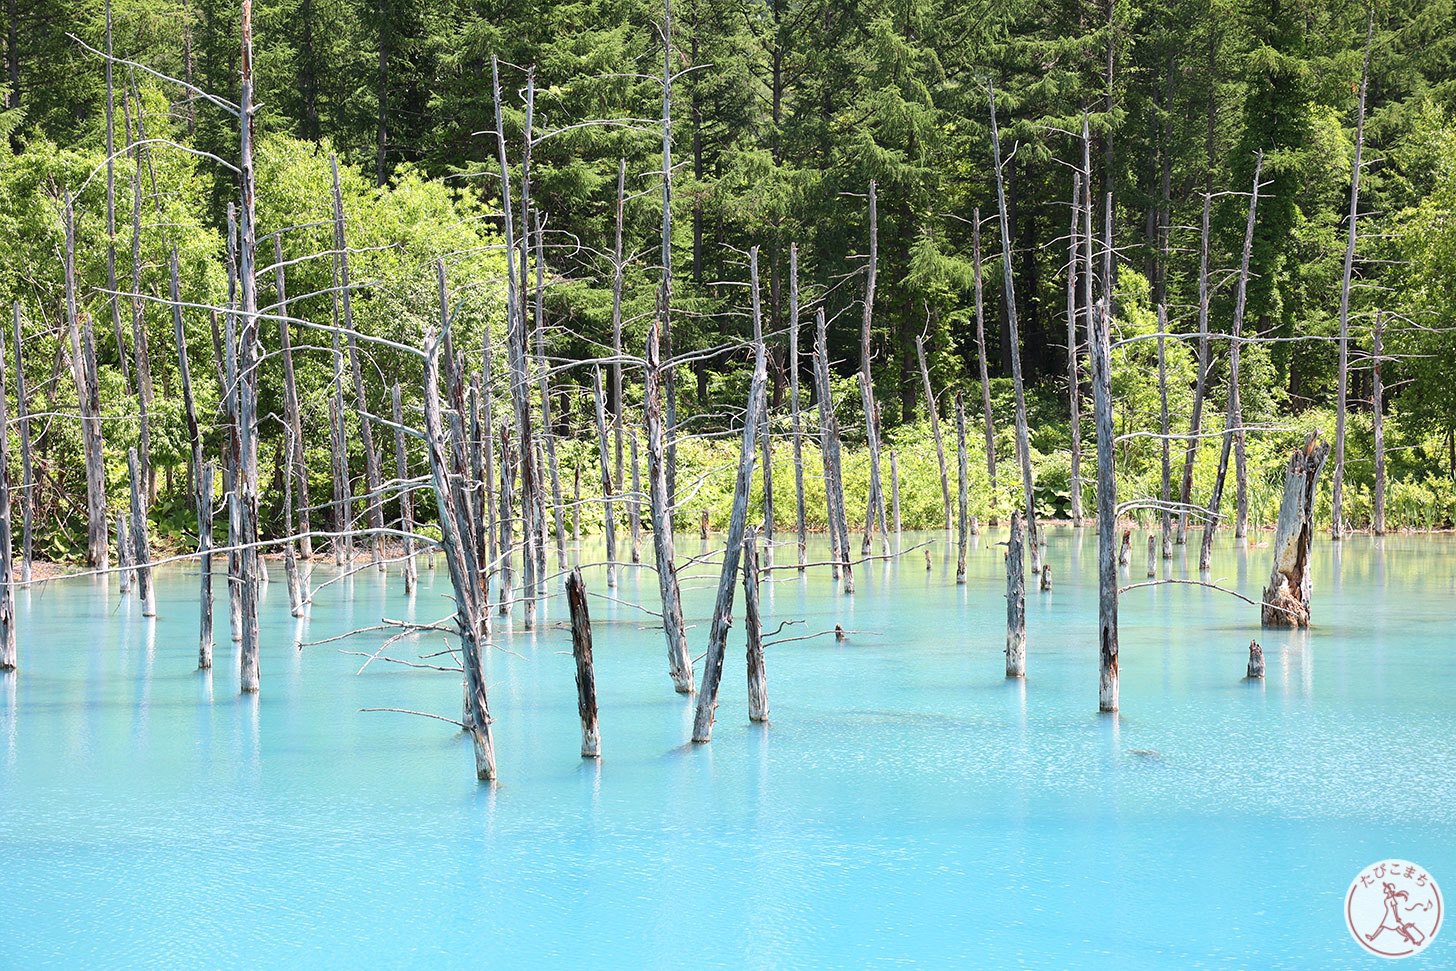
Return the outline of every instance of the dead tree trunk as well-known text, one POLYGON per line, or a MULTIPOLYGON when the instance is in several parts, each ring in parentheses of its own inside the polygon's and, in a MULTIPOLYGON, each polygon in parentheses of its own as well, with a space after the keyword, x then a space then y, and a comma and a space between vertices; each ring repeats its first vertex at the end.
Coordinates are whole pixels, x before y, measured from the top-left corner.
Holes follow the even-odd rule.
POLYGON ((395 426, 395 455, 396 475, 400 490, 399 498, 400 528, 402 534, 404 587, 406 595, 414 594, 417 577, 417 568, 415 563, 413 534, 414 526, 412 488, 409 471, 402 411, 402 397, 400 385, 396 382, 391 389, 392 416, 395 426))
POLYGON ((901 533, 901 511, 897 453, 892 448, 890 455, 891 506, 892 514, 892 528, 895 539, 895 548, 898 553, 901 533))
POLYGON ((1114 712, 1119 708, 1118 609, 1119 579, 1115 544, 1117 512, 1113 418, 1112 410, 1110 340, 1105 304, 1089 308, 1092 328, 1091 346, 1095 420, 1097 437, 1098 503, 1099 647, 1099 711, 1114 712))
POLYGON ((312 541, 310 533, 310 504, 301 415, 292 350, 285 268, 280 235, 274 235, 275 283, 277 293, 281 352, 284 376, 284 420, 291 430, 293 449, 290 458, 295 477, 295 485, 298 501, 297 517, 300 536, 299 543, 302 559, 312 560, 312 541))
POLYGON ((1316 487, 1319 475, 1328 457, 1329 445, 1319 440, 1318 432, 1308 437, 1304 447, 1293 452, 1286 466, 1284 489, 1273 547, 1273 567, 1269 584, 1264 591, 1261 618, 1263 626, 1304 628, 1310 625, 1312 584, 1310 565, 1316 487))
POLYGON ((1155 534, 1149 533, 1147 537, 1147 571, 1146 576, 1151 578, 1156 576, 1157 552, 1155 534))
POLYGON ((632 496, 628 504, 629 526, 631 541, 631 563, 641 563, 641 490, 639 457, 636 430, 630 432, 630 445, 632 496))
POLYGON ((339 292, 359 424, 360 443, 364 453, 367 497, 366 509, 371 530, 369 545, 372 558, 378 569, 383 570, 382 544, 384 527, 379 456, 375 448, 372 422, 368 416, 371 412, 367 397, 353 319, 346 228, 337 160, 336 156, 331 156, 333 204, 334 238, 339 277, 339 292))
POLYGON ((1080 467, 1081 437, 1080 421, 1079 346, 1077 319, 1077 279, 1078 273, 1080 204, 1082 177, 1078 171, 1073 177, 1073 196, 1069 245, 1070 249, 1067 284, 1067 343, 1068 395, 1070 422, 1071 502, 1072 523, 1079 528, 1082 524, 1082 483, 1080 467))
MULTIPOLYGON (((663 0, 664 17, 662 35, 664 44, 662 113, 661 120, 662 134, 661 257, 661 276, 657 299, 656 315, 662 354, 671 362, 674 351, 671 323, 672 271, 672 111, 672 0, 663 0)), ((675 371, 670 362, 659 374, 661 404, 664 408, 665 434, 661 443, 664 447, 666 498, 671 503, 676 503, 677 439, 677 409, 675 371)), ((671 506, 668 512, 671 527, 671 506)), ((649 435, 649 464, 651 444, 649 435)))
POLYGON ((582 726, 581 754, 583 758, 601 758, 601 751, 594 669, 592 635, 585 585, 579 568, 573 568, 566 579, 566 593, 571 622, 573 656, 575 661, 579 714, 582 726))
POLYGON ((1257 157, 1247 219, 1230 341, 1228 406, 1220 460, 1208 509, 1208 517, 1203 533, 1199 565, 1200 571, 1210 568, 1213 535, 1222 516, 1220 510, 1231 448, 1237 447, 1240 433, 1241 407, 1239 400, 1239 370, 1242 322, 1246 305, 1246 298, 1263 156, 1261 151, 1257 157))
POLYGON ((1347 238, 1344 259, 1339 317, 1339 349, 1335 448, 1332 493, 1332 540, 1342 540, 1345 528, 1342 503, 1345 456, 1345 427, 1346 423, 1349 347, 1349 314, 1353 267, 1356 248, 1358 211, 1365 114, 1374 11, 1372 6, 1367 16, 1367 33, 1358 103, 1356 135, 1352 168, 1347 238))
MULTIPOLYGON (((986 463, 993 502, 997 492, 996 454, 984 326, 983 283, 980 232, 981 221, 980 208, 976 207, 973 212, 972 231, 974 296, 979 380, 981 392, 985 442, 986 463)), ((994 525, 994 510, 992 521, 994 525)))
POLYGON ((915 339, 915 344, 932 436, 936 450, 942 495, 946 531, 952 528, 950 495, 946 462, 939 424, 937 400, 932 388, 923 341, 918 335, 915 339))
MULTIPOLYGON (((559 468, 556 451, 550 395, 549 363, 546 355, 544 285, 544 231, 537 213, 535 232, 535 246, 536 258, 535 279, 536 353, 539 370, 539 387, 542 417, 542 441, 550 483, 554 532, 559 570, 566 570, 564 514, 559 468)), ((609 565, 608 586, 615 586, 615 572, 609 565)))
MULTIPOLYGON (((485 619, 480 584, 474 557, 468 549, 471 524, 463 521, 456 487, 451 485, 451 465, 448 458, 439 404, 438 343, 428 334, 424 395, 426 441, 441 533, 441 545, 450 574, 456 606, 456 621, 461 643, 466 699, 465 726, 472 738, 477 778, 482 781, 495 780, 497 773, 489 710, 481 657, 485 619)), ((444 266, 437 264, 443 321, 448 326, 449 316, 444 266)))
POLYGON ((240 541, 239 573, 242 640, 241 649, 240 686, 243 693, 256 692, 260 689, 258 604, 260 567, 258 522, 259 516, 257 443, 258 339, 258 311, 256 287, 255 186, 253 163, 253 62, 250 0, 243 0, 241 39, 240 149, 241 197, 239 228, 239 271, 242 326, 238 334, 237 357, 237 423, 239 442, 238 461, 234 477, 234 491, 239 503, 240 541))
POLYGON ((285 468, 282 475, 284 492, 283 503, 283 552, 285 580, 289 598, 290 615, 296 618, 303 616, 303 597, 295 550, 294 530, 293 467, 294 444, 292 440, 292 430, 285 420, 284 429, 285 440, 283 450, 285 468))
POLYGON ((1034 483, 1031 465, 1028 427, 1020 355, 1020 341, 1017 317, 1009 222, 995 105, 994 87, 988 86, 997 192, 1000 221, 1007 322, 1016 410, 1015 417, 1018 455, 1021 468, 1028 541, 1031 548, 1031 569, 1034 575, 1040 573, 1040 550, 1038 529, 1036 521, 1034 483))
POLYGON ((799 389, 800 378, 799 335, 800 329, 797 243, 792 243, 790 247, 790 325, 789 334, 790 350, 789 359, 791 395, 792 440, 795 475, 797 544, 797 562, 800 573, 804 571, 806 563, 806 518, 804 490, 799 389))
POLYGON ((1211 364, 1208 324, 1209 318, 1209 263, 1211 195, 1206 192, 1203 197, 1200 244, 1200 258, 1198 292, 1198 320, 1199 332, 1197 369, 1188 438, 1184 456, 1177 541, 1178 545, 1186 545, 1189 510, 1192 496, 1194 465, 1200 442, 1201 422, 1211 364))
POLYGON ((677 692, 687 694, 693 692, 693 673, 691 656, 687 647, 678 582, 674 560, 671 496, 669 492, 664 436, 663 401, 664 388, 659 345, 659 321, 655 319, 649 327, 646 349, 646 371, 644 392, 648 463, 650 511, 656 567, 663 609, 662 613, 668 652, 669 670, 677 692))
POLYGON ((605 415, 605 406, 600 368, 593 368, 596 425, 599 451, 606 550, 606 582, 609 589, 617 586, 616 566, 616 524, 612 498, 615 491, 612 484, 605 415))
POLYGON ((612 341, 613 353, 611 399, 615 444, 615 482, 623 483, 623 398, 622 363, 623 353, 621 304, 624 281, 623 236, 625 213, 625 193, 626 159, 622 157, 619 162, 616 200, 613 260, 612 309, 612 341))
POLYGON ((1013 511, 1006 557, 1007 583, 1006 591, 1007 607, 1007 628, 1005 653, 1007 678, 1025 677, 1026 631, 1024 553, 1022 518, 1019 511, 1013 511))
MULTIPOLYGON (((9 458, 8 412, 4 342, 0 340, 0 671, 13 671, 17 665, 12 552, 12 512, 9 458)), ((15 316, 18 327, 19 311, 17 303, 15 316)))
POLYGON ((142 299, 141 212, 141 157, 138 151, 133 180, 131 263, 131 325, 136 368, 138 406, 139 456, 141 476, 147 502, 149 506, 156 494, 156 477, 151 458, 151 415, 154 393, 147 333, 142 299))
POLYGON ((77 392, 81 419, 87 492, 88 538, 87 566, 95 571, 108 568, 108 535, 105 492, 104 453, 94 339, 90 317, 78 311, 75 272, 75 230, 72 200, 68 191, 64 200, 64 220, 65 252, 64 269, 66 306, 73 374, 77 392))
POLYGON ((213 468, 210 462, 204 464, 202 439, 197 417, 190 373, 189 359, 179 291, 178 254, 174 246, 169 260, 169 293, 172 310, 174 342, 190 451, 191 490, 198 524, 200 593, 199 669, 209 669, 212 665, 213 641, 212 594, 212 504, 213 468))
POLYGON ((1159 305, 1158 310, 1159 334, 1157 344, 1158 376, 1160 411, 1161 507, 1162 558, 1169 560, 1172 556, 1171 468, 1170 441, 1170 422, 1168 406, 1165 335, 1167 331, 1166 307, 1159 305))
POLYGON ((500 457, 499 519, 501 531, 499 557, 500 580, 498 594, 500 615, 507 615, 511 609, 514 585, 513 564, 514 536, 513 502, 514 454, 511 446, 509 422, 503 420, 499 431, 501 448, 500 457))
POLYGON ((768 722, 769 710, 760 611, 759 587, 760 577, 758 548, 756 531, 749 527, 744 546, 743 579, 745 603, 746 664, 750 722, 768 722))
POLYGON ((128 466, 131 488, 130 512, 131 524, 129 550, 143 616, 152 617, 156 616, 155 597, 151 574, 145 488, 145 481, 135 449, 128 449, 128 466))
MULTIPOLYGON (((716 601, 711 622, 702 688, 699 694, 692 739, 697 744, 710 741, 723 665, 727 634, 731 621, 734 582, 737 576, 742 550, 758 426, 765 404, 766 371, 764 346, 760 341, 756 349, 754 369, 749 391, 734 495, 716 601)), ((752 296, 754 318, 759 319, 759 301, 757 289, 757 247, 751 251, 754 281, 752 296)))
POLYGON ((879 525, 884 546, 885 517, 880 464, 877 411, 871 366, 871 337, 878 264, 878 229, 876 184, 872 179, 869 188, 869 215, 870 245, 860 338, 860 367, 859 378, 862 405, 865 415, 870 470, 868 505, 862 549, 864 553, 869 553, 876 519, 879 525))
POLYGON ((957 558, 956 579, 957 585, 964 585, 966 581, 966 573, 968 538, 968 464, 966 444, 966 427, 963 394, 957 391, 955 399, 958 465, 957 542, 957 558))
POLYGON ((1383 329, 1383 311, 1377 311, 1372 334, 1372 418, 1374 445, 1373 529, 1376 535, 1384 535, 1386 531, 1386 462, 1383 417, 1382 347, 1383 329))
POLYGON ((116 560, 116 570, 118 574, 118 592, 124 596, 131 591, 134 573, 129 557, 130 541, 129 517, 127 512, 122 512, 117 516, 115 534, 116 560))
POLYGON ((22 468, 20 504, 22 519, 22 547, 21 582, 27 584, 31 581, 32 565, 32 522, 35 487, 31 453, 30 424, 28 395, 23 366, 22 347, 23 343, 20 305, 17 300, 14 305, 14 335, 17 419, 22 468))
POLYGON ((826 495, 826 503, 831 535, 832 561, 839 566, 834 576, 843 578, 845 593, 853 593, 854 586, 845 503, 840 465, 840 448, 838 424, 833 412, 828 366, 827 327, 824 313, 821 307, 816 314, 815 372, 826 495))

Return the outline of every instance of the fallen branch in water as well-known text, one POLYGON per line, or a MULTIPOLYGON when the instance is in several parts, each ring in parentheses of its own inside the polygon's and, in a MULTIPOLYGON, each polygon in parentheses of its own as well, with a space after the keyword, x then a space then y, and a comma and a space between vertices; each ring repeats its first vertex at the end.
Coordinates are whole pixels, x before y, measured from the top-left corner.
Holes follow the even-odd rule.
POLYGON ((408 714, 440 720, 456 726, 462 729, 467 727, 461 722, 438 714, 390 707, 378 707, 358 709, 362 712, 392 712, 408 714))

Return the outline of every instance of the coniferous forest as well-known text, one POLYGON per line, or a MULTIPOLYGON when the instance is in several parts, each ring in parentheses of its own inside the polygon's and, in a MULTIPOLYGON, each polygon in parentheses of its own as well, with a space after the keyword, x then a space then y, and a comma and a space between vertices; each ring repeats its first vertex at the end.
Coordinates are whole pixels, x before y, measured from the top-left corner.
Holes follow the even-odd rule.
MULTIPOLYGON (((605 367, 606 424, 641 423, 643 350, 670 264, 669 411, 677 525, 728 519, 735 434, 753 369, 749 252, 756 248, 774 474, 781 510, 792 505, 791 436, 812 451, 814 313, 825 313, 829 385, 845 445, 841 475, 855 521, 883 450, 897 450, 905 526, 944 525, 952 510, 955 454, 937 460, 928 421, 953 454, 958 393, 965 400, 970 512, 992 519, 1019 505, 1017 399, 1023 399, 1038 515, 1091 515, 1095 489, 1089 316, 1104 299, 1112 310, 1111 388, 1122 496, 1159 494, 1163 443, 1171 439, 1171 502, 1207 507, 1228 463, 1223 515, 1272 523, 1288 449, 1316 429, 1336 443, 1342 524, 1356 528, 1447 527, 1456 519, 1456 219, 1456 17, 1449 2, 971 4, 699 1, 558 3, 526 8, 448 0, 257 0, 252 12, 258 305, 276 316, 340 320, 383 343, 295 332, 286 389, 277 326, 259 328, 260 531, 281 536, 288 400, 297 400, 300 508, 327 506, 351 486, 363 518, 395 443, 385 423, 397 381, 406 416, 420 409, 417 369, 386 342, 415 346, 439 317, 435 263, 447 264, 457 349, 507 344, 510 278, 521 294, 530 370, 559 446, 556 492, 600 494, 590 361, 605 367), (516 187, 513 258, 502 221, 502 160, 516 187), (331 434, 348 443, 344 469, 332 468, 331 434), (805 418, 789 425, 796 378, 805 418), (1002 159, 999 199, 991 100, 1002 159)), ((238 199, 239 4, 226 0, 11 0, 1 9, 0 298, 15 313, 12 352, 23 370, 33 467, 27 493, 37 558, 76 559, 87 552, 86 428, 98 430, 108 506, 125 511, 128 449, 138 449, 156 542, 195 549, 192 454, 174 333, 186 335, 197 432, 208 455, 228 436, 224 307, 237 306, 237 245, 229 243, 229 205, 238 199), (174 253, 181 324, 169 300, 174 253)), ((823 481, 806 482, 809 526, 827 524, 823 481)), ((611 466, 621 492, 629 475, 619 429, 611 466)), ((594 504, 575 512, 599 531, 604 513, 594 504)), ((1332 526, 1332 495, 1322 489, 1317 517, 1332 526)), ((480 394, 507 408, 501 377, 480 394)))

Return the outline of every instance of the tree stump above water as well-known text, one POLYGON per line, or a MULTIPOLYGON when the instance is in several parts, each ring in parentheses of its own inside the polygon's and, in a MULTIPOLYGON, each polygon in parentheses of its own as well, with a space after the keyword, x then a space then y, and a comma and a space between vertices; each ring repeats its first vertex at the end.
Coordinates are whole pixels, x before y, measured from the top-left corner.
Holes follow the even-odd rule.
POLYGON ((1310 622, 1312 583, 1309 571, 1309 557, 1313 534, 1313 509, 1317 480, 1329 454, 1329 444, 1320 441, 1317 432, 1311 434, 1303 447, 1293 452, 1286 467, 1284 491, 1273 546, 1274 559, 1270 582, 1264 591, 1261 612, 1262 625, 1272 627, 1308 627, 1310 622))

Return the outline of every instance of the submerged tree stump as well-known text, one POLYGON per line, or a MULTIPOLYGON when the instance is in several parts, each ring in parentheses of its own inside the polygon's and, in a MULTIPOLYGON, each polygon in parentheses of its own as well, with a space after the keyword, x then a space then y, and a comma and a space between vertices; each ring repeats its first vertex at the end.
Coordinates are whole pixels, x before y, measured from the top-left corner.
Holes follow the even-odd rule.
POLYGON ((1286 467, 1284 491, 1273 546, 1274 558, 1270 581, 1264 592, 1261 619, 1264 626, 1283 627, 1308 627, 1310 621, 1312 584, 1309 569, 1309 556, 1312 542, 1315 493, 1318 478, 1329 455, 1329 445, 1321 441, 1317 432, 1310 435, 1303 447, 1293 452, 1286 467))
POLYGON ((1118 556, 1118 564, 1124 567, 1129 566, 1131 561, 1131 548, 1130 529, 1124 529, 1121 544, 1118 556))
POLYGON ((1247 673, 1248 679, 1262 679, 1265 675, 1265 661, 1261 646, 1252 639, 1249 646, 1249 655, 1247 673))
POLYGON ((1008 678, 1025 676, 1026 627, 1025 622, 1025 573, 1023 520, 1019 510, 1013 510, 1006 558, 1007 576, 1007 594, 1006 674, 1008 678))
POLYGON ((1053 583, 1051 565, 1044 563, 1041 575, 1040 584, 1040 589, 1045 592, 1049 592, 1053 590, 1053 583))
POLYGON ((1147 537, 1147 569, 1146 576, 1152 578, 1156 576, 1157 551, 1155 534, 1149 533, 1147 537))
POLYGON ((576 682, 578 694, 578 706, 582 727, 581 754, 583 758, 600 758, 600 738, 595 684, 591 626, 584 582, 579 567, 573 567, 566 580, 567 600, 571 619, 572 649, 576 667, 576 682))

